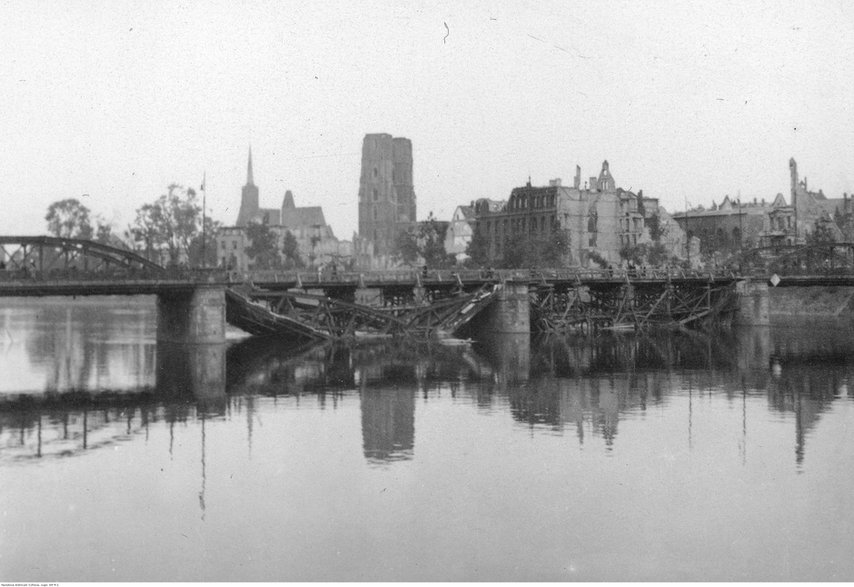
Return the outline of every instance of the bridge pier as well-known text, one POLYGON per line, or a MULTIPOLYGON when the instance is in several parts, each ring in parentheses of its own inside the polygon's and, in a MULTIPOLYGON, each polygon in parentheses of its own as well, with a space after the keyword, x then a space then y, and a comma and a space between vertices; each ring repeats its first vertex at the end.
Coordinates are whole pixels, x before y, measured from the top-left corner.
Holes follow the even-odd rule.
POLYGON ((164 292, 157 295, 157 342, 196 344, 223 343, 225 339, 225 306, 225 287, 200 286, 187 291, 164 292))
POLYGON ((770 300, 769 287, 767 283, 747 280, 737 284, 738 300, 738 310, 736 320, 737 325, 756 326, 766 326, 770 325, 770 300))
POLYGON ((522 334, 529 335, 531 331, 530 319, 531 307, 528 283, 507 281, 502 286, 496 294, 492 302, 475 319, 476 324, 475 329, 479 334, 488 336, 494 333, 509 334, 522 334))

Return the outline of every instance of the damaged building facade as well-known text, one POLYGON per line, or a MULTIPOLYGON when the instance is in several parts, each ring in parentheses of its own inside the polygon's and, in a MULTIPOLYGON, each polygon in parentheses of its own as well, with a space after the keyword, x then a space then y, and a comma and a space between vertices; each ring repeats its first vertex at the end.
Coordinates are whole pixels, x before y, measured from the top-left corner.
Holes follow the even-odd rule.
POLYGON ((824 238, 839 242, 854 239, 854 207, 847 193, 840 198, 828 198, 821 189, 814 191, 809 190, 806 176, 800 179, 796 162, 793 157, 789 162, 790 178, 790 202, 779 192, 770 202, 763 198, 734 199, 726 196, 720 204, 713 202, 710 208, 699 207, 672 215, 689 237, 700 239, 700 254, 708 256, 718 253, 725 256, 756 247, 768 247, 806 244, 819 230, 824 238))
MULTIPOLYGON (((619 251, 652 241, 646 226, 647 217, 660 216, 657 200, 645 199, 642 194, 618 188, 606 160, 602 164, 598 177, 592 176, 581 186, 581 169, 577 166, 572 186, 564 186, 560 179, 551 180, 548 186, 536 187, 529 182, 524 186, 513 189, 507 202, 497 210, 492 200, 482 199, 473 202, 475 229, 487 245, 489 258, 499 260, 505 255, 507 247, 517 235, 524 235, 528 238, 546 238, 553 230, 562 230, 569 236, 570 246, 565 265, 588 266, 592 260, 616 264, 622 261, 619 251)), ((662 229, 667 232, 669 252, 677 257, 685 247, 684 236, 677 225, 665 216, 665 225, 662 229)))

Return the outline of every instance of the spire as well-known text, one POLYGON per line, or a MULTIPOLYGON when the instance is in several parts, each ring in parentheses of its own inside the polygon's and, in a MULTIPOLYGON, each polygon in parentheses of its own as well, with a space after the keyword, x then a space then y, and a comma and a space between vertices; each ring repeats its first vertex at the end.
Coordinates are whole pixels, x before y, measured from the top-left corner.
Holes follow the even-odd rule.
POLYGON ((247 173, 247 185, 254 185, 253 168, 252 163, 252 159, 251 144, 249 150, 248 160, 247 173))

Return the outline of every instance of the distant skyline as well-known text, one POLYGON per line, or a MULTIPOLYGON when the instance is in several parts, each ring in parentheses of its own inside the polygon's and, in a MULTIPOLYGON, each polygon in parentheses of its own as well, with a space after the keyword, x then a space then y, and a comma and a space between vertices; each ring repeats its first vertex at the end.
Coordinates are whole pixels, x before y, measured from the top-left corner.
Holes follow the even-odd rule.
POLYGON ((356 229, 361 144, 365 134, 382 132, 411 139, 419 220, 431 212, 447 220, 456 206, 480 197, 503 199, 529 178, 539 186, 558 176, 570 183, 578 163, 583 182, 607 159, 618 186, 656 197, 671 212, 732 197, 772 199, 780 191, 789 201, 789 157, 796 158, 800 175, 831 198, 854 192, 854 125, 854 6, 848 2, 464 2, 169 2, 116 1, 0 2, 4 60, 0 83, 3 205, 0 234, 44 234, 46 208, 56 200, 75 196, 121 231, 134 219, 134 209, 157 198, 172 181, 198 189, 206 173, 208 214, 229 226, 236 220, 250 144, 261 207, 280 207, 285 191, 292 190, 297 206, 320 205, 338 237, 348 240, 356 229))

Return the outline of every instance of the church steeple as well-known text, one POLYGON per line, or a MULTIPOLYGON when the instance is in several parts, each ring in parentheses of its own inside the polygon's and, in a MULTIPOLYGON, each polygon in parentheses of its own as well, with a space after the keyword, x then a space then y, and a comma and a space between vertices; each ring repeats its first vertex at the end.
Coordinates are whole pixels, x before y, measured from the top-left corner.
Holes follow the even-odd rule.
POLYGON ((247 181, 246 185, 254 185, 254 178, 253 174, 252 157, 251 146, 250 144, 248 157, 247 176, 247 181))
POLYGON ((236 226, 245 226, 258 216, 260 210, 259 205, 259 189, 254 183, 251 147, 250 145, 249 150, 247 170, 247 183, 241 188, 241 203, 236 224, 236 226))

